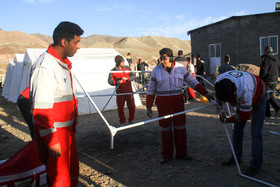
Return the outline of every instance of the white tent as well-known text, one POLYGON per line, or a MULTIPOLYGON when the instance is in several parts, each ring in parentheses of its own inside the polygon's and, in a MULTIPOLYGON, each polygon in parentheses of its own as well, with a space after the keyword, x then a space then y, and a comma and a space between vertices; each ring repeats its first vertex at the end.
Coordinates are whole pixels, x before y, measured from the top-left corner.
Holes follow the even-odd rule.
POLYGON ((32 64, 36 61, 39 56, 46 51, 46 49, 28 48, 26 50, 23 62, 22 73, 19 88, 19 94, 25 89, 30 86, 29 85, 30 73, 30 72, 32 64))
MULTIPOLYGON (((113 94, 115 90, 115 87, 108 84, 107 80, 108 80, 109 71, 115 67, 115 63, 114 59, 116 55, 121 55, 115 49, 109 48, 83 48, 78 50, 76 54, 73 57, 69 58, 73 65, 72 71, 84 88, 91 96, 94 95, 93 100, 96 104, 99 109, 102 110, 111 96, 99 96, 102 95, 106 95, 113 94)), ((96 112, 94 108, 86 97, 79 97, 79 114, 87 114, 96 112)), ((116 98, 117 97, 113 96, 108 104, 105 109, 105 110, 117 108, 116 102, 116 98)), ((134 95, 135 102, 136 106, 142 105, 139 95, 134 95)), ((74 80, 75 87, 77 90, 78 95, 84 95, 83 91, 76 83, 74 80)), ((128 66, 128 61, 124 63, 128 66)))
POLYGON ((13 70, 15 66, 15 64, 13 60, 9 60, 8 68, 6 72, 4 84, 2 92, 2 96, 6 98, 7 100, 8 98, 9 92, 11 83, 13 70))
POLYGON ((15 54, 14 61, 15 65, 13 69, 12 74, 11 82, 8 95, 8 100, 9 100, 15 103, 16 102, 18 97, 20 93, 19 94, 19 89, 21 77, 22 70, 23 64, 24 54, 15 54))
MULTIPOLYGON (((104 95, 113 94, 115 90, 115 87, 108 84, 107 80, 108 80, 109 71, 114 67, 115 67, 115 63, 114 59, 116 55, 121 55, 115 49, 107 48, 83 48, 78 50, 76 54, 73 57, 69 58, 73 65, 72 71, 76 76, 86 90, 90 95, 104 95)), ((31 49, 26 49, 26 50, 23 62, 22 72, 21 79, 19 87, 19 94, 26 88, 29 86, 30 72, 32 65, 40 55, 46 51, 46 49, 31 49)), ((78 108, 80 114, 87 114, 96 112, 92 105, 86 97, 79 97, 79 104, 78 108)), ((110 98, 110 96, 104 96, 100 97, 93 97, 94 101, 101 111, 105 105, 110 98)), ((117 97, 113 96, 107 106, 105 110, 117 108, 116 102, 116 98, 117 97)), ((78 86, 74 80, 75 87, 78 95, 85 95, 79 85, 78 86)), ((135 102, 136 106, 141 105, 141 101, 139 95, 134 95, 135 102)), ((125 61, 126 65, 129 64, 125 61)))

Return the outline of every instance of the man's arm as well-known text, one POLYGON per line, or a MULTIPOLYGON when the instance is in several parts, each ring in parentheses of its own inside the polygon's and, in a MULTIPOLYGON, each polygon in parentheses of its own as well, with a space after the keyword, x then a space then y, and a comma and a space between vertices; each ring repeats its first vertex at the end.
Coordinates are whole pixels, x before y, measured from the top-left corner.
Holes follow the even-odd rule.
MULTIPOLYGON (((116 78, 114 77, 113 73, 110 73, 108 77, 108 83, 112 86, 116 86, 120 84, 121 84, 121 80, 114 79, 116 78)), ((111 70, 112 71, 115 69, 111 70)))
POLYGON ((136 75, 135 74, 134 72, 131 72, 131 68, 128 69, 130 70, 129 79, 127 80, 131 81, 135 80, 136 75))

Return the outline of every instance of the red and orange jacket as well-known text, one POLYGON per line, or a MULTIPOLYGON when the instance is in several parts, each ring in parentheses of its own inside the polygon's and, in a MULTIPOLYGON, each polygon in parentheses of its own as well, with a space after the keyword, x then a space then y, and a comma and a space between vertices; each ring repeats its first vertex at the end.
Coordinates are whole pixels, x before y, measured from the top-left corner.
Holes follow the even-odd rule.
POLYGON ((121 70, 118 70, 117 66, 110 71, 121 71, 123 72, 110 73, 108 77, 108 83, 113 86, 118 86, 119 84, 118 90, 117 88, 117 93, 130 93, 134 92, 132 91, 131 80, 132 82, 135 78, 135 74, 131 72, 131 70, 128 66, 124 66, 121 70), (127 77, 129 79, 127 80, 122 80, 123 77, 127 77), (120 80, 121 82, 121 83, 119 82, 120 80))
POLYGON ((73 87, 73 83, 71 71, 71 62, 67 58, 62 60, 52 46, 51 44, 47 51, 38 58, 32 67, 31 71, 30 86, 30 97, 32 98, 33 108, 33 120, 34 126, 41 138, 45 143, 49 147, 58 143, 58 137, 57 128, 68 127, 72 126, 75 132, 76 121, 78 114, 77 107, 78 103, 73 87))

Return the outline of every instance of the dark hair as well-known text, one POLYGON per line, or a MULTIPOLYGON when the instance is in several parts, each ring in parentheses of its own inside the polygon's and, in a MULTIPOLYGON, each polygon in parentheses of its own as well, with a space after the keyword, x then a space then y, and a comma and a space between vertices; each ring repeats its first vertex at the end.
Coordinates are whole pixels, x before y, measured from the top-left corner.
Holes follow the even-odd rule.
POLYGON ((127 57, 129 55, 131 55, 131 53, 127 53, 127 57))
POLYGON ((116 67, 117 66, 119 66, 121 62, 125 61, 124 60, 124 59, 121 55, 117 55, 115 58, 116 67))
POLYGON ((178 53, 178 55, 183 55, 183 51, 181 50, 179 50, 178 53))
POLYGON ((267 54, 272 53, 273 53, 273 48, 271 46, 267 46, 266 48, 265 46, 265 53, 269 53, 267 54))
POLYGON ((79 36, 83 34, 84 32, 77 24, 66 21, 62 22, 61 22, 55 29, 53 33, 53 45, 58 45, 61 41, 61 40, 65 38, 69 43, 72 39, 73 39, 75 35, 79 36))
POLYGON ((188 62, 190 62, 190 57, 187 57, 186 60, 188 62))
POLYGON ((200 56, 197 52, 197 56, 196 54, 197 58, 200 58, 200 56))
POLYGON ((160 50, 159 53, 161 56, 165 54, 169 57, 173 57, 173 51, 169 48, 164 48, 160 50))
POLYGON ((230 55, 226 55, 225 57, 224 55, 224 61, 225 63, 230 62, 230 55))
POLYGON ((220 81, 215 83, 214 87, 215 87, 216 96, 217 100, 225 102, 227 101, 228 103, 232 97, 234 93, 234 87, 232 82, 228 79, 223 79, 220 81))

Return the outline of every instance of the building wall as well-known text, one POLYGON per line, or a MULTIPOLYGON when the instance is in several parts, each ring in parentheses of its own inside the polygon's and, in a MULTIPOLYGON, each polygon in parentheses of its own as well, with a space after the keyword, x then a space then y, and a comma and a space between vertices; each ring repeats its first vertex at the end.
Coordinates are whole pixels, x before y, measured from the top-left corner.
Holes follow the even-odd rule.
POLYGON ((260 53, 260 37, 278 35, 278 57, 279 55, 280 23, 280 13, 271 13, 269 14, 262 14, 250 16, 233 17, 223 21, 207 26, 194 30, 190 32, 191 36, 191 45, 193 54, 199 53, 202 59, 204 59, 206 63, 206 67, 209 67, 209 44, 214 44, 221 43, 221 62, 223 62, 223 57, 228 54, 231 56, 231 65, 244 64, 253 64, 259 66, 261 62, 260 53))

